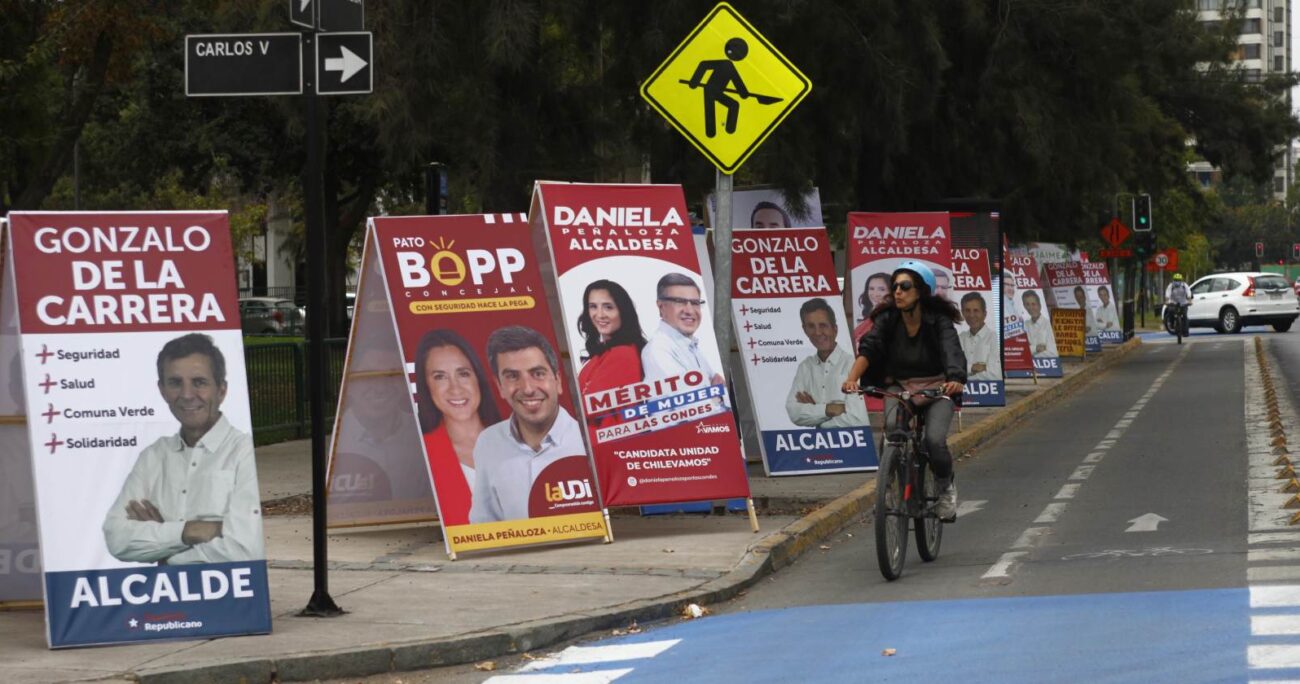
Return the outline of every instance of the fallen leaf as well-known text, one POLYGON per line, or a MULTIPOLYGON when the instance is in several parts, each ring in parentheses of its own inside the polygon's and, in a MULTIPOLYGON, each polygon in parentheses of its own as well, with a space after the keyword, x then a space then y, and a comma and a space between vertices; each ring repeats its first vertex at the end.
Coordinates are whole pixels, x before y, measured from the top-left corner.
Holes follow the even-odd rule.
POLYGON ((496 665, 494 661, 483 661, 475 665, 476 670, 483 671, 493 671, 496 669, 496 665))
POLYGON ((614 629, 611 633, 612 636, 622 636, 627 634, 627 631, 620 629, 614 629))
POLYGON ((822 550, 830 550, 832 546, 824 544, 818 547, 822 550))
POLYGON ((634 621, 627 630, 629 634, 637 634, 642 632, 642 628, 640 628, 638 624, 634 621))
POLYGON ((661 552, 668 553, 675 553, 675 550, 670 548, 665 548, 661 550, 663 551, 661 552))
POLYGON ((896 649, 892 648, 887 648, 882 651, 882 656, 890 657, 896 655, 896 649))

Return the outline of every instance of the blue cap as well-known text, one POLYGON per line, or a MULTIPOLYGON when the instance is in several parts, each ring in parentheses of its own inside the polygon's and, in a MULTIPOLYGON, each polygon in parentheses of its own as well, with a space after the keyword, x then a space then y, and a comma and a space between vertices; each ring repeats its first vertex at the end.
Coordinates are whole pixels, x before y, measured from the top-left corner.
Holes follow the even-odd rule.
POLYGON ((919 261, 911 260, 903 262, 895 269, 891 278, 900 272, 905 271, 911 272, 920 278, 927 286, 931 294, 935 293, 937 282, 936 277, 932 269, 927 265, 919 261))

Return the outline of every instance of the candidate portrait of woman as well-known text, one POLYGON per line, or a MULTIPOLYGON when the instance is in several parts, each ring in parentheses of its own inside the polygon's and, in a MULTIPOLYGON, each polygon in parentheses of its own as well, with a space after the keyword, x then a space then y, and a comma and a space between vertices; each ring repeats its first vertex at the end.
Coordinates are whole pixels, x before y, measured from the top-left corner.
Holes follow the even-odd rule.
POLYGON ((501 420, 484 367, 466 340, 457 333, 446 328, 428 331, 421 339, 416 351, 417 405, 440 515, 445 526, 468 524, 475 474, 473 451, 480 431, 501 420))
MULTIPOLYGON (((642 381, 644 377, 641 362, 641 352, 646 343, 636 310, 628 293, 620 284, 603 279, 594 281, 586 287, 583 297, 583 308, 577 322, 578 329, 584 338, 587 359, 578 374, 579 389, 583 396, 642 381)), ((618 422, 615 415, 587 416, 597 426, 618 422)))
POLYGON ((862 321, 854 328, 853 335, 854 344, 872 328, 872 320, 870 314, 884 299, 889 293, 890 274, 879 272, 869 276, 861 294, 858 299, 858 303, 861 309, 862 321))

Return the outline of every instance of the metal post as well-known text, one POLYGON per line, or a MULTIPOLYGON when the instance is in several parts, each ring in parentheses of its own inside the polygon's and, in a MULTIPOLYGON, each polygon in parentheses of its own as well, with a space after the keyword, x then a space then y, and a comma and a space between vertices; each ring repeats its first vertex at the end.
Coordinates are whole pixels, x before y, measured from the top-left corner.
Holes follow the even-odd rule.
POLYGON ((715 335, 724 368, 728 367, 731 358, 732 340, 732 324, 731 301, 732 275, 731 243, 733 220, 733 208, 732 199, 733 177, 720 171, 716 172, 717 221, 713 227, 714 235, 714 282, 715 290, 712 307, 715 335))
POLYGON ((447 166, 439 162, 431 162, 426 167, 426 215, 443 215, 449 213, 447 204, 448 187, 447 166))
MULTIPOLYGON (((304 92, 307 152, 303 183, 304 187, 306 228, 306 256, 308 273, 307 324, 309 414, 311 425, 313 518, 312 522, 314 590, 309 602, 299 615, 317 617, 332 617, 343 613, 328 593, 326 502, 325 386, 327 379, 323 340, 326 329, 325 265, 327 237, 323 216, 323 138, 314 80, 310 79, 304 92)), ((314 33, 304 32, 304 61, 314 57, 314 33)))

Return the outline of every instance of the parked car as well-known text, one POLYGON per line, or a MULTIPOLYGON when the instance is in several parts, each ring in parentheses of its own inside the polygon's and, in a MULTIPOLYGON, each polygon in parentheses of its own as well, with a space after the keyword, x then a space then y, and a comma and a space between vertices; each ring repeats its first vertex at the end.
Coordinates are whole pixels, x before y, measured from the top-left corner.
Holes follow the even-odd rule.
POLYGON ((1297 296, 1300 297, 1300 276, 1298 276, 1295 281, 1293 287, 1297 296))
MULTIPOLYGON (((1191 285, 1192 300, 1188 308, 1188 327, 1210 327, 1222 333, 1234 333, 1249 325, 1270 325, 1278 332, 1287 332, 1300 314, 1300 299, 1282 275, 1256 272, 1215 273, 1199 279, 1191 285)), ((1169 327, 1162 308, 1162 318, 1169 327)))
POLYGON ((246 334, 302 334, 305 330, 305 314, 292 300, 270 297, 251 297, 238 299, 242 331, 246 334))

